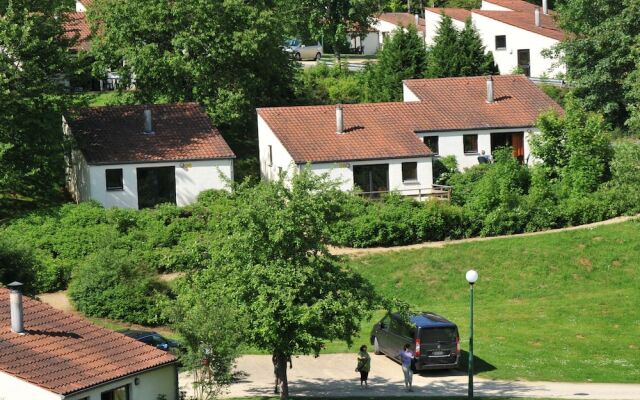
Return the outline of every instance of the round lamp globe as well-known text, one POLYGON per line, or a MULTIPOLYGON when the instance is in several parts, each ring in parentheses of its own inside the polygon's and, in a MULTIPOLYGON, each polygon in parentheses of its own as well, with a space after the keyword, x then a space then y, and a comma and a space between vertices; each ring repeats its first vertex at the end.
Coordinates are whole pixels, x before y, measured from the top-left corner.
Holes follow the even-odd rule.
POLYGON ((466 274, 466 279, 470 284, 474 284, 477 281, 478 277, 478 273, 474 270, 468 270, 466 274))

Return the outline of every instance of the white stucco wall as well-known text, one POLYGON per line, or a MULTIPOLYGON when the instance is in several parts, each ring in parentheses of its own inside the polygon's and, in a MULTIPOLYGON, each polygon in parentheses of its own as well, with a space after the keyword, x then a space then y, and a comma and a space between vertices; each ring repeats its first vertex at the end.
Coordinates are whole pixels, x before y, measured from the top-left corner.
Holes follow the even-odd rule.
POLYGON ((259 155, 261 178, 267 180, 276 180, 280 171, 289 173, 296 169, 293 159, 285 148, 262 117, 258 114, 259 155), (272 157, 269 163, 269 146, 271 146, 272 157))
POLYGON ((524 132, 524 159, 531 164, 533 160, 530 156, 530 147, 529 142, 530 136, 538 132, 536 128, 512 128, 509 129, 475 130, 443 132, 420 132, 416 134, 420 137, 431 136, 439 136, 439 142, 438 144, 439 150, 438 156, 455 156, 458 164, 458 168, 462 170, 478 164, 478 157, 483 149, 486 155, 491 155, 491 133, 510 132, 524 132), (478 134, 478 153, 473 153, 465 154, 463 144, 463 136, 469 134, 478 134))
POLYGON ((102 165, 89 165, 90 175, 89 181, 91 198, 108 207, 138 208, 137 185, 137 168, 175 166, 176 195, 176 202, 178 206, 184 206, 195 202, 199 192, 210 189, 223 189, 227 187, 220 176, 220 172, 229 179, 233 179, 233 159, 216 159, 218 160, 188 161, 130 164, 102 165), (123 190, 115 191, 106 191, 106 184, 105 169, 123 168, 123 190))
MULTIPOLYGON (((391 38, 392 33, 400 26, 386 21, 376 19, 371 27, 380 33, 378 38, 379 42, 379 47, 381 48, 385 38, 387 37, 391 38)), ((424 33, 418 25, 418 36, 422 38, 424 35, 424 33)))
POLYGON ((63 398, 62 396, 53 393, 3 372, 0 372, 0 400, 59 400, 63 398))
POLYGON ((393 191, 399 190, 402 195, 412 195, 417 194, 418 189, 430 189, 433 183, 432 166, 431 156, 423 158, 391 159, 328 163, 317 163, 311 165, 311 171, 319 175, 328 173, 330 178, 340 182, 340 189, 344 191, 349 191, 354 189, 353 167, 358 165, 389 164, 389 189, 393 191), (402 162, 417 162, 417 181, 407 182, 402 182, 402 162))
POLYGON ((75 4, 76 12, 86 12, 86 8, 80 1, 76 0, 75 4))
POLYGON ((131 400, 156 400, 159 395, 165 395, 167 400, 177 400, 177 371, 175 365, 170 365, 138 374, 133 375, 123 379, 85 391, 80 392, 64 397, 65 400, 79 400, 89 396, 89 400, 100 400, 102 393, 125 385, 129 385, 130 395, 131 400), (138 385, 135 385, 135 378, 139 379, 138 385))
POLYGON ((489 1, 483 0, 481 4, 481 10, 504 11, 510 11, 510 9, 505 7, 494 4, 489 1))
MULTIPOLYGON (((544 36, 480 15, 473 13, 472 16, 473 22, 481 37, 484 45, 487 47, 487 51, 492 51, 496 63, 499 67, 501 74, 510 74, 517 66, 517 53, 519 49, 530 49, 531 77, 540 77, 545 76, 553 78, 560 74, 565 74, 566 68, 562 65, 555 65, 558 60, 543 57, 542 52, 558 43, 557 40, 544 36), (496 50, 495 45, 495 35, 505 35, 507 47, 505 50, 496 50)), ((531 15, 532 20, 535 18, 531 15)))
POLYGON ((407 86, 403 81, 403 102, 421 101, 418 96, 415 95, 407 86))
POLYGON ((380 46, 380 41, 379 36, 381 35, 377 32, 370 32, 363 38, 358 37, 360 36, 352 37, 351 35, 347 35, 347 40, 350 44, 350 47, 355 48, 355 47, 364 46, 363 55, 372 55, 376 54, 380 46))

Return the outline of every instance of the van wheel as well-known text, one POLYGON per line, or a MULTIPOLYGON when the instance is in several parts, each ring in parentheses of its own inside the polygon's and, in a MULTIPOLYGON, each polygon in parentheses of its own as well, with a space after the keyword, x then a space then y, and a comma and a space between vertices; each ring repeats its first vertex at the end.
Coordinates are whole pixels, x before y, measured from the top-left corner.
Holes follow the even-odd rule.
POLYGON ((380 349, 377 337, 374 337, 374 352, 376 355, 380 355, 383 353, 380 350, 380 349))

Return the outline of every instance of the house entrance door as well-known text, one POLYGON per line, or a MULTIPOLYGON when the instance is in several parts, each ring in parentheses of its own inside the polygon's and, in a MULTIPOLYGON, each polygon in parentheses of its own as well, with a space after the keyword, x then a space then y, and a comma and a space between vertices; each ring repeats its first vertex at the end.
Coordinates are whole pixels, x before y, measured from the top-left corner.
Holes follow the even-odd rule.
POLYGON ((517 52, 517 59, 518 67, 522 70, 524 75, 528 77, 530 77, 531 72, 530 57, 530 50, 528 49, 519 49, 517 52))
POLYGON ((370 197, 379 197, 380 193, 371 193, 374 192, 386 192, 389 190, 388 175, 389 168, 388 164, 376 164, 372 165, 357 165, 353 167, 354 184, 364 192, 369 194, 370 197))
POLYGON ((175 167, 169 167, 137 168, 138 209, 149 208, 162 203, 171 203, 176 204, 176 194, 175 171, 175 167))
POLYGON ((513 156, 519 160, 522 164, 524 161, 524 132, 501 132, 497 133, 491 133, 491 150, 492 154, 496 149, 503 147, 511 147, 513 156))

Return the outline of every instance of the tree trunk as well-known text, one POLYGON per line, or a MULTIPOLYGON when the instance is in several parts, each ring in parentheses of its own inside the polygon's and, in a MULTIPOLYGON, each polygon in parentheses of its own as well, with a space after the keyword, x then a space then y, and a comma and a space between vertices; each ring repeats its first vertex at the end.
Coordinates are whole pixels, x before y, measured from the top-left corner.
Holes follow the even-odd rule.
POLYGON ((280 400, 288 400, 289 396, 288 388, 287 369, 287 361, 288 357, 285 354, 279 353, 277 355, 277 373, 279 381, 280 389, 280 400))

